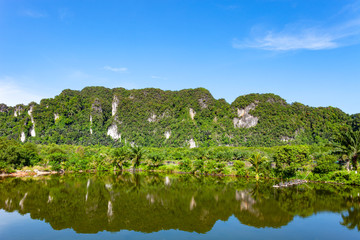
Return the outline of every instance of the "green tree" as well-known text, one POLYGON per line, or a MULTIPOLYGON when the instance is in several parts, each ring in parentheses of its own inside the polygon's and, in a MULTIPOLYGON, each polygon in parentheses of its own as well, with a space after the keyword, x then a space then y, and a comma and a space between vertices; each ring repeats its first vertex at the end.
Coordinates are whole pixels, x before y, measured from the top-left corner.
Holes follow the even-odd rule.
POLYGON ((279 148, 274 155, 274 160, 276 164, 276 169, 278 174, 282 177, 288 178, 291 177, 295 176, 296 172, 296 171, 301 170, 309 163, 310 157, 310 150, 308 146, 298 145, 300 146, 291 146, 290 145, 279 148))
POLYGON ((129 158, 129 153, 130 155, 129 148, 126 146, 122 146, 124 147, 116 148, 113 152, 113 160, 112 162, 114 167, 118 167, 120 171, 121 169, 122 171, 124 164, 124 162, 128 160, 129 158))
POLYGON ((140 165, 141 161, 141 159, 142 159, 145 152, 145 151, 142 147, 138 146, 137 146, 133 145, 135 146, 130 146, 130 149, 133 160, 133 165, 134 169, 138 167, 140 165))
POLYGON ((354 131, 350 130, 348 131, 343 133, 337 136, 335 140, 334 148, 334 153, 339 154, 345 155, 346 156, 348 161, 351 161, 354 170, 357 170, 357 163, 359 158, 360 152, 360 130, 358 131, 354 131))
POLYGON ((165 157, 164 154, 155 152, 152 153, 148 156, 151 162, 151 167, 156 168, 157 168, 162 165, 165 157))
POLYGON ((267 159, 266 157, 261 155, 262 154, 258 152, 253 155, 253 156, 248 159, 249 161, 253 166, 255 170, 256 176, 256 180, 259 180, 259 169, 260 165, 266 161, 267 159))

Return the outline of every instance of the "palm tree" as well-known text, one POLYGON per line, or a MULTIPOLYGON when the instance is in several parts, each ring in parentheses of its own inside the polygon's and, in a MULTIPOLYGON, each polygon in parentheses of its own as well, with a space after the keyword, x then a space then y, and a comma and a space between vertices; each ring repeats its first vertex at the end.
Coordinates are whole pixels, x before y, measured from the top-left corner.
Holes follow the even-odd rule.
POLYGON ((114 157, 113 164, 115 169, 116 166, 120 168, 118 169, 121 170, 123 169, 123 164, 129 157, 129 151, 127 146, 123 146, 123 147, 118 148, 113 151, 113 159, 114 157))
POLYGON ((334 153, 346 155, 348 161, 350 160, 355 171, 356 169, 357 171, 357 164, 360 154, 360 130, 356 131, 354 131, 350 130, 350 131, 344 133, 338 136, 335 142, 335 148, 334 153))
POLYGON ((138 146, 137 146, 133 145, 135 146, 130 146, 130 151, 131 151, 134 163, 133 168, 134 166, 134 169, 140 165, 141 159, 142 159, 145 152, 146 151, 142 148, 138 146))
POLYGON ((148 156, 150 159, 151 163, 150 167, 151 166, 155 168, 160 167, 158 166, 162 165, 164 159, 164 155, 160 153, 153 153, 148 156))
POLYGON ((262 163, 268 159, 266 157, 261 155, 262 154, 258 152, 253 155, 253 156, 248 159, 255 169, 256 175, 256 180, 260 179, 259 178, 259 168, 262 163))

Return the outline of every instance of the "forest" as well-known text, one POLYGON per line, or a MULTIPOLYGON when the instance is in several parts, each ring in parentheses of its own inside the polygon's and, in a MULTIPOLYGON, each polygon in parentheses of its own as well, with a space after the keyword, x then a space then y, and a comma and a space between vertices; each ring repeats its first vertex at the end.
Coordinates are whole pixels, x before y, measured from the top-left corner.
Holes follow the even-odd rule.
POLYGON ((25 142, 32 142, 38 144, 72 144, 85 146, 102 145, 117 147, 130 143, 145 147, 205 147, 226 146, 267 147, 291 144, 310 144, 326 143, 332 140, 336 134, 352 129, 356 131, 359 127, 360 119, 359 114, 349 115, 337 108, 329 107, 322 107, 316 108, 297 103, 288 104, 283 98, 273 94, 250 94, 238 97, 230 104, 223 99, 215 99, 208 90, 201 88, 176 91, 165 91, 153 88, 130 90, 122 88, 87 87, 80 91, 66 89, 53 98, 41 100, 40 104, 33 102, 27 105, 18 105, 10 108, 4 104, 0 104, 0 136, 25 142))
POLYGON ((360 184, 360 178, 357 172, 360 149, 360 114, 349 115, 334 107, 314 108, 298 103, 289 104, 282 98, 273 94, 251 94, 238 97, 233 103, 229 104, 223 99, 215 100, 208 90, 202 88, 177 91, 165 91, 158 89, 127 90, 122 88, 109 89, 101 87, 87 87, 80 91, 65 90, 53 99, 43 99, 39 104, 33 103, 11 107, 0 104, 0 171, 10 173, 18 170, 29 171, 37 170, 48 171, 104 171, 141 170, 201 174, 234 175, 246 177, 291 179, 291 178, 354 184, 360 184))

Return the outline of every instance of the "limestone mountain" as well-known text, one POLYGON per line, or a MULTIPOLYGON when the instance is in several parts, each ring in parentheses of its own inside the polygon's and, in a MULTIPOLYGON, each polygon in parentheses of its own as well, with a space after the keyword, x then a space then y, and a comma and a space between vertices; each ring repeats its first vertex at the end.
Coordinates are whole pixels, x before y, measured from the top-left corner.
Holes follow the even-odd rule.
POLYGON ((233 103, 229 104, 223 99, 215 99, 208 90, 201 88, 176 91, 167 91, 151 88, 135 90, 127 90, 123 88, 87 87, 80 91, 66 89, 53 98, 41 100, 40 104, 33 102, 28 105, 18 105, 10 107, 0 103, 0 136, 7 136, 8 138, 47 144, 51 143, 88 145, 97 144, 118 146, 126 143, 134 143, 141 146, 162 147, 193 147, 227 145, 232 146, 270 146, 290 143, 303 144, 310 144, 329 140, 340 131, 353 127, 358 127, 358 115, 351 116, 336 108, 330 107, 313 108, 299 103, 288 104, 285 100, 275 94, 251 94, 238 97, 233 103))

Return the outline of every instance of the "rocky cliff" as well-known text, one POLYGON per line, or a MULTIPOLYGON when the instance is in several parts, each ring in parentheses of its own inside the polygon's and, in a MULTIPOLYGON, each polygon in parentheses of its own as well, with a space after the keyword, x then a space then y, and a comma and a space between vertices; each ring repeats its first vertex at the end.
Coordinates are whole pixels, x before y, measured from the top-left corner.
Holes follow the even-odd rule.
POLYGON ((279 96, 272 94, 251 94, 238 97, 233 103, 229 104, 223 99, 215 99, 208 90, 201 88, 176 91, 165 91, 153 88, 134 90, 127 90, 123 88, 87 87, 80 91, 64 90, 61 94, 50 99, 44 99, 38 104, 33 102, 28 105, 19 105, 12 107, 0 103, 0 136, 4 136, 24 142, 29 141, 37 143, 77 144, 86 145, 94 144, 115 145, 121 145, 127 142, 145 146, 162 147, 166 146, 177 147, 193 147, 227 145, 234 146, 270 146, 292 143, 307 144, 329 140, 338 132, 358 125, 353 123, 358 118, 349 116, 339 109, 330 107, 324 108, 314 108, 297 103, 289 104, 279 96))

